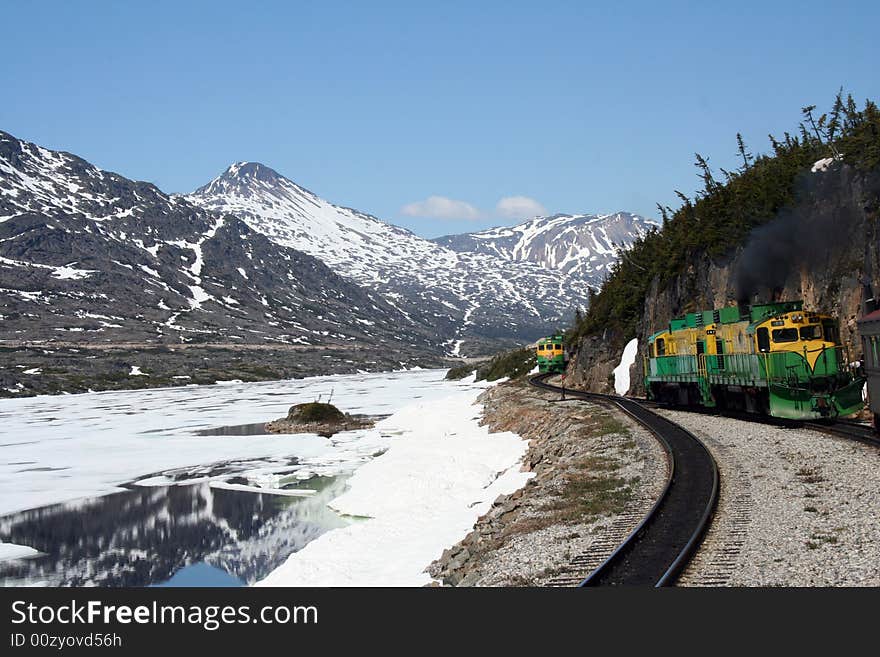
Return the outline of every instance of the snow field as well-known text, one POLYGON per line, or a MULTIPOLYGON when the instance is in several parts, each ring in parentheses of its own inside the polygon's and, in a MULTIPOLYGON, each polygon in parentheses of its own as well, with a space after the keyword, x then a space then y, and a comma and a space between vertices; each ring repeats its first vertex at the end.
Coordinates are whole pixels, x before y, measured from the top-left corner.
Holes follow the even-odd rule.
POLYGON ((349 481, 349 489, 329 504, 338 512, 363 519, 323 535, 298 552, 257 585, 266 586, 421 586, 432 582, 425 569, 447 547, 463 538, 499 495, 511 493, 524 485, 533 474, 520 471, 520 462, 527 449, 527 442, 511 432, 489 434, 488 429, 479 425, 480 407, 473 403, 484 385, 462 389, 443 399, 411 404, 376 427, 394 436, 386 453, 357 469, 349 481))

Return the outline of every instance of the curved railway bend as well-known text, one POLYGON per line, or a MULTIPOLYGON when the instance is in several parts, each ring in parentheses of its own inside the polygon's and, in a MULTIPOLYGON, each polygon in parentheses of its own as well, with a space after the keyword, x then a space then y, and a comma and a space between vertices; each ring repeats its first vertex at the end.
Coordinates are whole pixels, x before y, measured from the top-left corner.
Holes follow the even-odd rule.
MULTIPOLYGON (((566 389, 566 397, 615 405, 654 434, 665 448, 669 462, 669 477, 663 491, 649 513, 618 548, 582 582, 580 586, 671 586, 698 547, 707 529, 719 496, 719 474, 715 461, 704 445, 686 429, 652 412, 634 400, 566 389)), ((549 374, 532 377, 528 382, 535 387, 562 393, 562 389, 546 382, 549 374)))

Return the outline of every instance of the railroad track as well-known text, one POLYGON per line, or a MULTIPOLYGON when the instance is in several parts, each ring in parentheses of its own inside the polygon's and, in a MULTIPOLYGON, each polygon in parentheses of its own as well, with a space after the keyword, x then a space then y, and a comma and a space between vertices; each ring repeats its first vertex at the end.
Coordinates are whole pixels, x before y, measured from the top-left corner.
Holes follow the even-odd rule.
POLYGON ((880 448, 880 436, 871 425, 853 420, 841 419, 822 421, 818 420, 810 421, 785 419, 751 413, 702 408, 698 407, 672 406, 641 398, 629 397, 626 398, 649 408, 660 408, 679 411, 715 415, 745 421, 790 428, 806 428, 824 433, 857 441, 880 448))
POLYGON ((817 421, 805 422, 804 427, 825 433, 854 440, 880 448, 880 438, 872 426, 854 421, 846 420, 838 420, 833 423, 829 423, 817 421))
MULTIPOLYGON (((661 494, 650 511, 605 561, 597 566, 579 585, 584 586, 604 586, 627 585, 662 587, 672 585, 698 547, 711 519, 719 496, 719 474, 714 459, 704 445, 686 429, 654 413, 635 400, 565 389, 566 398, 583 399, 616 406, 655 435, 666 452, 669 464, 667 482, 661 494)), ((547 383, 548 374, 534 376, 528 381, 535 387, 561 393, 563 389, 547 383)), ((584 566, 593 566, 586 558, 584 566)))
MULTIPOLYGON (((561 572, 547 582, 547 587, 577 587, 583 582, 585 573, 591 573, 603 563, 606 559, 630 534, 632 530, 644 517, 644 511, 633 508, 615 514, 609 524, 603 527, 601 532, 587 550, 572 557, 561 572)), ((655 500, 651 499, 642 508, 652 506, 655 500)))
POLYGON ((678 584, 690 587, 713 587, 730 586, 735 575, 742 565, 742 553, 754 513, 754 502, 751 472, 742 465, 736 451, 715 442, 711 450, 724 476, 721 482, 719 508, 723 506, 725 512, 715 515, 704 539, 703 547, 691 560, 679 578, 678 584))

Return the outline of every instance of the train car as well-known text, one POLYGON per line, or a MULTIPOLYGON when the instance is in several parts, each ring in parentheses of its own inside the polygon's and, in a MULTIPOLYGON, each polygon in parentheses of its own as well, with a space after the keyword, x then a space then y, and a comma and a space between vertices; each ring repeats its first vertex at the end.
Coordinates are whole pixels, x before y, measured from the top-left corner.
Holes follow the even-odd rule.
POLYGON ((540 373, 564 373, 566 368, 566 361, 564 347, 564 339, 562 335, 557 334, 542 339, 537 342, 536 351, 538 368, 540 373))
POLYGON ((667 403, 739 410, 792 419, 811 419, 832 418, 856 413, 864 407, 861 393, 865 378, 850 363, 846 350, 840 343, 837 321, 832 316, 803 310, 802 300, 746 306, 736 306, 687 314, 670 322, 669 326, 649 337, 644 366, 646 391, 649 398, 667 403))
POLYGON ((880 430, 880 310, 875 310, 862 317, 858 322, 858 326, 862 344, 863 354, 863 365, 867 382, 867 390, 868 404, 873 416, 874 430, 880 430))

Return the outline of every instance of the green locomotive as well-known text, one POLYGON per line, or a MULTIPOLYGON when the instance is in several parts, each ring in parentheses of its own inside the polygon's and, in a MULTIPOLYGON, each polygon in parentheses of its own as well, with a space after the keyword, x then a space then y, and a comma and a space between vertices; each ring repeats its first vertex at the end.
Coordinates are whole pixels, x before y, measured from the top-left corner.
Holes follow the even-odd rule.
POLYGON ((668 327, 650 336, 644 366, 647 398, 667 403, 749 411, 788 419, 818 419, 849 415, 863 409, 862 390, 865 380, 851 365, 845 349, 840 343, 837 321, 829 315, 804 311, 802 300, 746 306, 737 306, 692 313, 671 321, 668 327))
POLYGON ((564 339, 562 335, 556 334, 554 335, 540 339, 537 343, 536 350, 537 362, 540 373, 565 373, 566 365, 564 346, 564 339))

